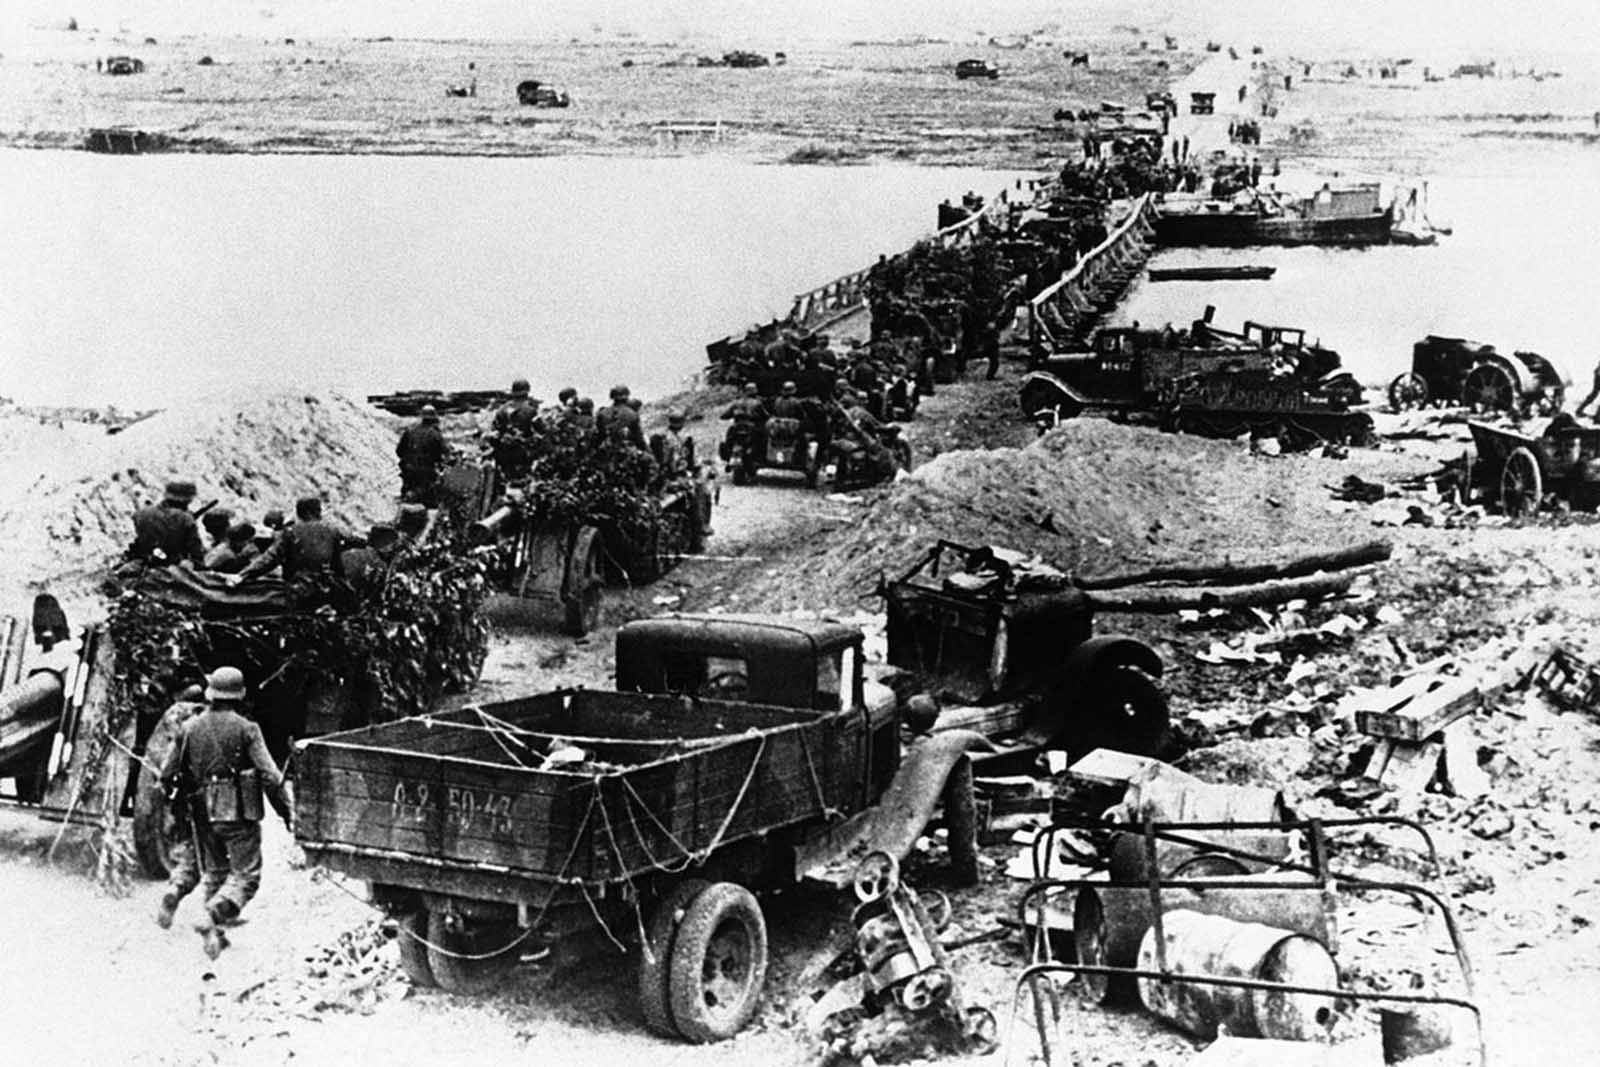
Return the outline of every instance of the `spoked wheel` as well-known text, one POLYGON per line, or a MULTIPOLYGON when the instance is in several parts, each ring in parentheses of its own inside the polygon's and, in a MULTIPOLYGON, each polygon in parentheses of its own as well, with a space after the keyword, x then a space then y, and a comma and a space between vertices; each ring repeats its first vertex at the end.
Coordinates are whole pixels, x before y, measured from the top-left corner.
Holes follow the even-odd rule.
POLYGON ((151 879, 165 879, 174 865, 174 849, 183 838, 157 775, 148 768, 163 766, 177 739, 183 723, 200 710, 200 706, 179 704, 162 717, 147 741, 134 799, 133 831, 134 847, 142 870, 151 879))
POLYGON ((488 992, 501 982, 519 960, 523 934, 514 922, 474 920, 463 916, 452 917, 442 910, 429 913, 427 932, 427 961, 438 986, 451 993, 474 995, 488 992))
POLYGON ((863 904, 885 897, 898 883, 898 862, 892 854, 876 850, 862 858, 853 875, 852 883, 855 894, 863 904))
POLYGON ((1431 398, 1427 381, 1414 371, 1397 376, 1388 386, 1388 399, 1392 411, 1399 412, 1426 407, 1431 398))
POLYGON ((680 1035, 696 1043, 719 1041, 734 1036, 749 1022, 759 1004, 765 982, 768 959, 765 923, 755 898, 743 887, 730 883, 716 883, 695 897, 688 905, 672 945, 668 986, 671 1013, 680 1035))
POLYGON ((1472 368, 1463 385, 1463 400, 1468 407, 1477 411, 1498 411, 1511 412, 1516 409, 1516 388, 1509 371, 1495 363, 1484 363, 1472 368))
POLYGON ((584 637, 600 625, 603 594, 600 554, 601 547, 598 531, 586 526, 576 535, 568 564, 567 596, 564 602, 564 624, 568 633, 578 637, 584 637))
POLYGON ((913 455, 910 443, 898 437, 890 448, 896 466, 900 471, 911 472, 913 465, 913 455))
POLYGON ((416 910, 397 916, 398 929, 397 942, 402 969, 410 982, 415 986, 427 988, 437 987, 438 983, 430 963, 426 943, 429 917, 425 910, 416 910))
POLYGON ((1521 517, 1533 514, 1538 509, 1542 496, 1542 477, 1536 457, 1525 447, 1518 447, 1508 456, 1501 474, 1500 487, 1500 497, 1502 509, 1508 516, 1521 517))

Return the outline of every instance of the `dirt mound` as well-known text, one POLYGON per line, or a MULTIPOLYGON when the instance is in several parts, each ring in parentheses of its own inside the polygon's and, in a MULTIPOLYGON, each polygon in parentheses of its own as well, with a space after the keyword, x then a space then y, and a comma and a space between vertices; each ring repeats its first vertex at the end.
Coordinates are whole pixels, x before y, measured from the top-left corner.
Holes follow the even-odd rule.
POLYGON ((72 447, 47 453, 36 431, 27 435, 26 446, 0 453, 0 587, 0 611, 18 610, 26 590, 45 588, 73 599, 85 595, 132 538, 131 518, 136 509, 159 498, 165 481, 175 477, 193 480, 200 490, 196 506, 215 499, 244 518, 259 522, 265 510, 280 508, 291 514, 295 498, 314 492, 324 497, 329 517, 355 530, 394 513, 397 488, 394 452, 396 433, 392 421, 339 394, 284 393, 242 398, 213 398, 177 406, 114 435, 72 440, 72 447))
POLYGON ((1326 486, 1350 472, 1351 464, 1309 456, 1251 456, 1240 443, 1166 434, 1092 419, 1068 423, 1025 448, 946 452, 885 490, 869 504, 860 520, 825 535, 794 565, 758 578, 746 600, 784 608, 822 609, 853 601, 873 588, 880 574, 895 576, 912 566, 937 538, 969 544, 995 544, 1036 553, 1058 567, 1081 574, 1102 574, 1185 560, 1270 560, 1357 542, 1371 532, 1329 511, 1326 486))

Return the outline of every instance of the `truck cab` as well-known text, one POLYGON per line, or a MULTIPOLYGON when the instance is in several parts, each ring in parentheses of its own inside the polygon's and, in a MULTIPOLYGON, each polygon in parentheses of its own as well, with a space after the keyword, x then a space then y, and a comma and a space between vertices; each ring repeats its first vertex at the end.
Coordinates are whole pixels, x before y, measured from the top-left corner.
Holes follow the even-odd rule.
POLYGON ((894 692, 864 677, 861 630, 834 620, 727 614, 674 614, 626 623, 616 634, 616 686, 618 691, 744 702, 829 713, 859 708, 867 718, 871 742, 868 781, 883 784, 892 778, 899 761, 898 715, 894 692))

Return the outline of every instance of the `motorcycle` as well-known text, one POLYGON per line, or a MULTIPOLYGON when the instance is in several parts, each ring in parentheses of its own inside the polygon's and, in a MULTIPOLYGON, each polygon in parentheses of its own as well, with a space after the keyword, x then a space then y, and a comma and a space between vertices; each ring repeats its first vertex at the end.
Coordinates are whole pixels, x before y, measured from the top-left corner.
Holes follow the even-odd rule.
POLYGON ((866 487, 892 480, 898 471, 912 469, 912 456, 910 446, 901 436, 901 427, 892 424, 883 426, 874 435, 860 429, 834 440, 833 449, 835 465, 832 483, 834 489, 843 490, 866 487))
POLYGON ((762 434, 760 425, 741 419, 732 423, 719 447, 719 456, 725 463, 735 485, 744 485, 754 480, 759 464, 762 434))

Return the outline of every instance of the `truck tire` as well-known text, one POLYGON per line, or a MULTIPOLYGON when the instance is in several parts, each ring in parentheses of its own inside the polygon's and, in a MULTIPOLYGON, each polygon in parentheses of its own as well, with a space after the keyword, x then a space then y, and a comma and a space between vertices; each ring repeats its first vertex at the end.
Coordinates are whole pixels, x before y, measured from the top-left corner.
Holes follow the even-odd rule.
POLYGON ((680 882, 667 892, 658 903, 647 926, 639 960, 639 998, 645 1022, 649 1029, 664 1036, 676 1037, 679 1033, 671 1013, 669 987, 671 954, 677 931, 692 901, 711 886, 706 880, 690 878, 680 882))
POLYGON ((1109 669, 1098 679, 1091 690, 1087 720, 1082 741, 1082 754, 1099 746, 1143 756, 1157 756, 1169 741, 1169 709, 1167 697, 1157 680, 1135 666, 1119 665, 1109 669))
POLYGON ((522 934, 514 922, 485 922, 462 919, 460 928, 454 930, 447 924, 445 912, 436 910, 429 913, 427 928, 427 962, 439 987, 450 993, 476 995, 487 992, 499 984, 519 960, 522 934))
POLYGON ((768 961, 767 933, 760 907, 749 890, 732 883, 716 883, 695 897, 688 906, 672 944, 668 982, 670 1009, 679 1034, 691 1042, 706 1043, 728 1039, 743 1029, 758 1008, 764 987, 768 961))
POLYGON ((404 973, 413 986, 424 988, 433 988, 439 985, 430 963, 426 941, 428 934, 429 915, 425 909, 398 914, 397 919, 399 930, 397 938, 400 962, 404 973))

